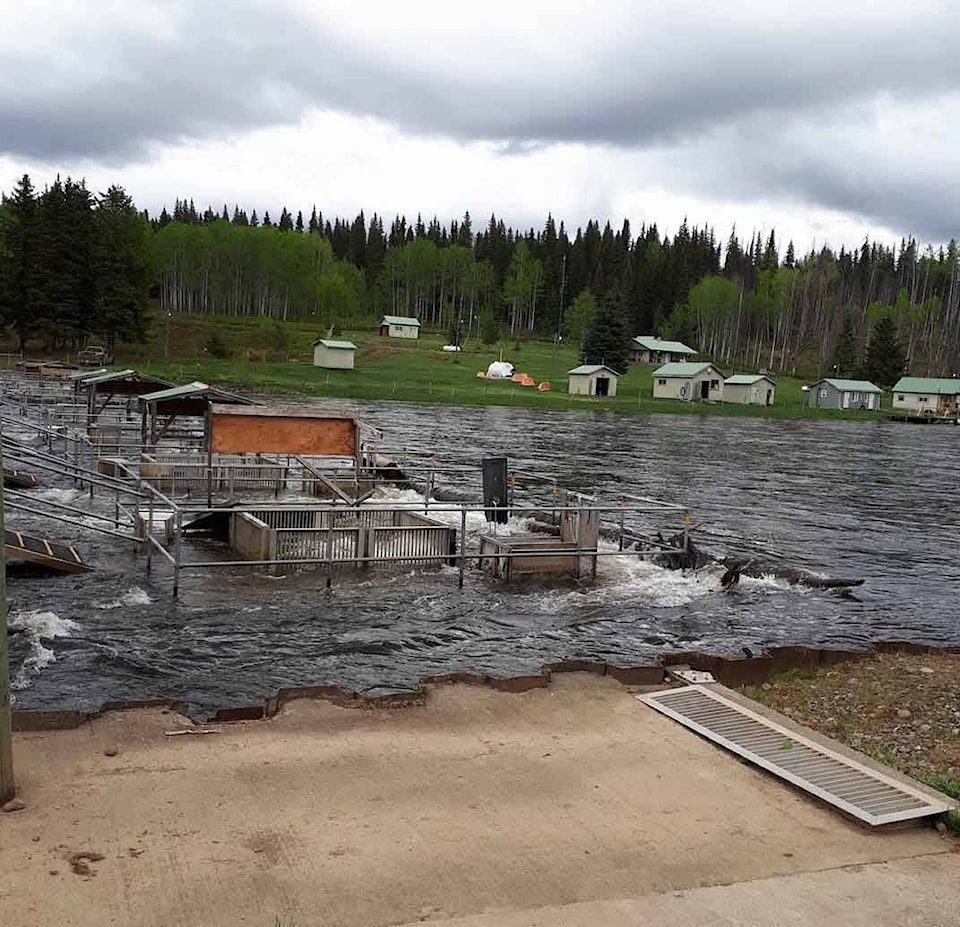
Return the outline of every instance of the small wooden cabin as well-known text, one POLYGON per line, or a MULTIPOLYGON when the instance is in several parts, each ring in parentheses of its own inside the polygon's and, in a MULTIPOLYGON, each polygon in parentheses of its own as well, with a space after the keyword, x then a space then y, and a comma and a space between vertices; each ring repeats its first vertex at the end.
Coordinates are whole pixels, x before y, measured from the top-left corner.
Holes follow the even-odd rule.
POLYGON ((354 369, 357 347, 353 342, 324 339, 318 339, 314 344, 314 366, 327 369, 354 369))
POLYGON ((612 398, 616 396, 618 378, 620 374, 611 368, 604 365, 582 365, 568 371, 568 393, 572 395, 583 395, 612 398))

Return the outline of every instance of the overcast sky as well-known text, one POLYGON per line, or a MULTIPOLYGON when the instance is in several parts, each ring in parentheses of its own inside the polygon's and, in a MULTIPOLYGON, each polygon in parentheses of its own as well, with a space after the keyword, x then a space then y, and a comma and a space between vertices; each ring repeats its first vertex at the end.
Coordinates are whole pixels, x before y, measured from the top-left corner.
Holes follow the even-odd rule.
POLYGON ((674 230, 682 220, 713 225, 724 240, 735 222, 742 237, 773 227, 802 251, 814 244, 859 245, 866 235, 889 242, 911 234, 928 243, 960 235, 960 8, 954 0, 803 0, 657 0, 544 0, 506 0, 310 3, 305 0, 75 0, 0 0, 0 189, 9 190, 25 170, 42 186, 58 173, 86 177, 94 191, 119 182, 152 214, 182 195, 201 207, 239 204, 259 212, 319 208, 327 216, 437 214, 444 222, 470 211, 477 227, 494 211, 513 225, 541 227, 548 211, 572 229, 592 217, 674 230))

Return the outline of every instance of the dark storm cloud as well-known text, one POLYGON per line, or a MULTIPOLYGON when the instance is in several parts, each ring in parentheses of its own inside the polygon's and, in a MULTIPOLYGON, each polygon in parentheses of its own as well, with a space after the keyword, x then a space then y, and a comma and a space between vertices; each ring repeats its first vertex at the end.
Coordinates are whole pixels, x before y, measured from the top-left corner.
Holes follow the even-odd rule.
MULTIPOLYGON (((950 44, 960 33, 960 5, 929 5, 936 15, 926 18, 882 4, 856 16, 840 5, 794 13, 777 3, 760 5, 753 17, 719 4, 716 9, 625 5, 606 33, 588 38, 511 56, 508 67, 490 61, 482 40, 471 49, 469 34, 455 37, 461 58, 433 54, 429 44, 355 41, 284 4, 182 2, 160 7, 164 28, 148 29, 130 23, 79 22, 66 50, 31 45, 0 55, 0 153, 53 165, 81 157, 111 164, 147 159, 155 143, 217 139, 238 131, 296 122, 314 108, 384 119, 408 131, 465 140, 494 140, 505 154, 520 155, 541 144, 577 142, 635 148, 690 145, 715 128, 761 117, 773 148, 782 125, 797 118, 815 123, 823 112, 884 93, 896 104, 960 89, 960 57, 950 44)), ((919 189, 912 180, 890 189, 857 191, 826 149, 804 170, 760 171, 773 182, 786 182, 820 204, 887 219, 897 227, 921 218, 909 191, 919 189)), ((737 181, 751 155, 731 148, 721 169, 737 181)), ((926 224, 931 228, 947 227, 939 218, 926 224)))

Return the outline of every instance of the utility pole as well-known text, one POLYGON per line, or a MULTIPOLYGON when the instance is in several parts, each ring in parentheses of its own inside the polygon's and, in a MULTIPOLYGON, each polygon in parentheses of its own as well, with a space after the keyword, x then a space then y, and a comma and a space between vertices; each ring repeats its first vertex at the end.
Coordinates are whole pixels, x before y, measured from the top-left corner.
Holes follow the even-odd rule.
MULTIPOLYGON (((5 580, 5 544, 0 553, 0 805, 14 797, 15 789, 12 750, 12 722, 10 693, 7 623, 7 610, 5 580)), ((4 533, 4 512, 2 475, 0 475, 0 533, 4 533)), ((0 474, 3 466, 2 448, 0 448, 0 474)))
POLYGON ((558 319, 554 353, 556 354, 558 348, 562 337, 562 332, 564 301, 565 279, 566 253, 562 257, 561 281, 560 288, 560 297, 558 313, 558 319))

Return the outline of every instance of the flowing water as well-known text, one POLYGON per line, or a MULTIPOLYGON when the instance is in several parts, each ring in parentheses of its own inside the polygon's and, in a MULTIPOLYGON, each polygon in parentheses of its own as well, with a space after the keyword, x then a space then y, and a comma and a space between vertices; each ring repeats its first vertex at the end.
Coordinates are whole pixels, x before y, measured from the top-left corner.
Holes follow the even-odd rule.
MULTIPOLYGON (((390 448, 417 450, 440 460, 477 461, 481 456, 507 454, 514 465, 555 473, 566 487, 596 492, 611 501, 624 492, 657 497, 689 507, 704 545, 716 553, 761 552, 774 564, 866 579, 854 595, 795 587, 772 577, 745 580, 732 592, 719 591, 719 569, 677 574, 629 557, 602 558, 595 586, 506 587, 472 571, 458 591, 455 570, 394 569, 336 583, 328 592, 314 572, 270 579, 249 569, 185 574, 179 601, 170 598, 170 568, 160 563, 149 581, 126 543, 47 522, 41 530, 77 544, 98 570, 81 576, 10 578, 12 676, 17 707, 94 707, 107 700, 171 697, 186 700, 198 716, 220 707, 256 703, 285 685, 338 684, 356 691, 410 687, 427 675, 463 670, 504 676, 536 671, 546 661, 580 658, 635 665, 679 649, 732 654, 786 643, 849 648, 892 639, 960 645, 957 489, 960 470, 960 429, 884 423, 796 422, 675 416, 627 417, 601 413, 544 413, 498 408, 476 410, 388 403, 355 403, 348 408, 382 430, 390 448)), ((36 491, 60 500, 86 498, 65 484, 36 491)), ((24 529, 42 525, 26 516, 12 516, 24 529)))

